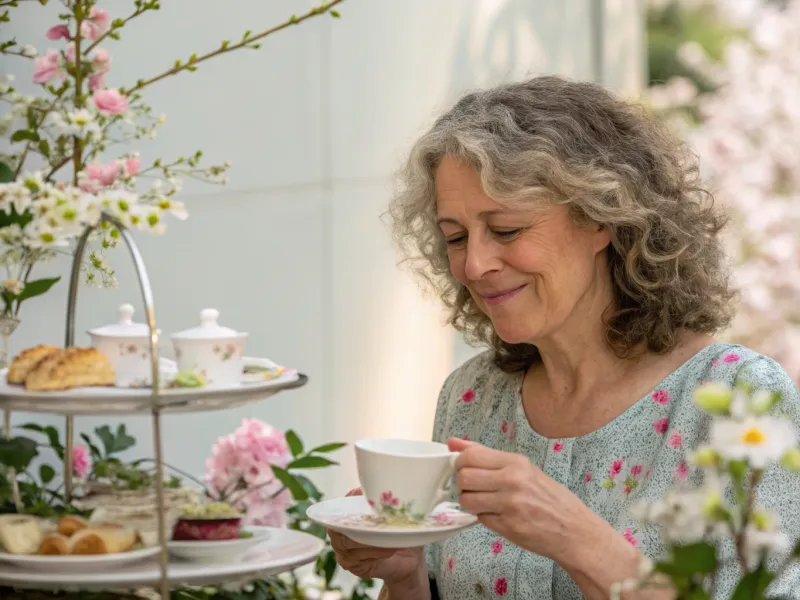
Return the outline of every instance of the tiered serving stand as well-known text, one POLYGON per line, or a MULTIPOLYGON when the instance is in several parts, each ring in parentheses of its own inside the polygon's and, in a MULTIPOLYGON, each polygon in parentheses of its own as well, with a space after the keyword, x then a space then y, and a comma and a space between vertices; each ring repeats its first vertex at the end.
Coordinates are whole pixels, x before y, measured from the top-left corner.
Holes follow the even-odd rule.
POLYGON ((236 407, 268 398, 279 392, 304 386, 308 380, 304 374, 224 389, 202 388, 182 388, 162 389, 160 382, 159 345, 152 290, 143 259, 129 231, 114 217, 104 213, 97 226, 87 227, 77 245, 72 265, 67 310, 65 347, 74 346, 75 314, 82 257, 91 234, 103 221, 116 227, 129 250, 135 266, 142 294, 150 336, 152 383, 151 388, 91 388, 55 392, 33 393, 7 386, 0 389, 0 407, 5 411, 5 434, 10 436, 10 414, 13 410, 58 414, 66 416, 66 446, 64 466, 64 489, 68 501, 73 496, 72 449, 74 441, 74 417, 78 415, 122 415, 151 414, 156 474, 156 494, 159 551, 158 560, 150 559, 116 568, 103 565, 90 573, 62 572, 44 567, 34 570, 0 562, 0 586, 33 589, 74 591, 131 590, 147 587, 159 588, 162 600, 169 600, 169 590, 182 585, 205 585, 242 582, 280 573, 313 562, 324 549, 324 543, 313 535, 285 529, 272 529, 268 540, 234 563, 195 563, 169 560, 165 516, 164 480, 161 432, 162 414, 207 411, 236 407))

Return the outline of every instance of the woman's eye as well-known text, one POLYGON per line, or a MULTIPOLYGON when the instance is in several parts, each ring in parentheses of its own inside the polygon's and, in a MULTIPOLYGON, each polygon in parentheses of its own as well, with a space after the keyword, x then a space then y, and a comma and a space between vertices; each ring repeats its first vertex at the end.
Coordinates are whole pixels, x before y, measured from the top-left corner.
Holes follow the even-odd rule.
POLYGON ((494 231, 494 235, 502 239, 509 239, 513 238, 517 236, 521 233, 522 229, 518 228, 516 229, 510 230, 494 231))
POLYGON ((467 236, 461 235, 459 236, 451 237, 446 239, 446 242, 448 246, 456 246, 461 244, 465 241, 466 237, 467 236))

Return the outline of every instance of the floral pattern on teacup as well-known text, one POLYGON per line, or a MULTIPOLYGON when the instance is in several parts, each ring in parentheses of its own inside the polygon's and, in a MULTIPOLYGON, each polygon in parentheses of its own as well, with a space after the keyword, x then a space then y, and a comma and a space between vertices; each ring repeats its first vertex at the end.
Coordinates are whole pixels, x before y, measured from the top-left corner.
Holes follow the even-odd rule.
POLYGON ((223 345, 215 345, 212 351, 216 354, 221 355, 221 360, 226 361, 242 355, 243 348, 241 344, 230 343, 223 345))

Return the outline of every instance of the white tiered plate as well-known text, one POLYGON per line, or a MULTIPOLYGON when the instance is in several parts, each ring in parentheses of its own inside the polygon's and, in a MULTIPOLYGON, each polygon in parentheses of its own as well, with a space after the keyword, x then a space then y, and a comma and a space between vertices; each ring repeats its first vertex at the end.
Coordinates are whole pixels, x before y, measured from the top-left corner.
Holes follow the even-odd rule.
POLYGON ((32 571, 49 571, 63 573, 77 573, 81 575, 94 570, 112 569, 119 566, 137 562, 157 555, 160 550, 157 546, 133 551, 120 553, 97 555, 69 555, 65 556, 43 555, 23 555, 0 552, 0 563, 6 563, 32 571))
MULTIPOLYGON (((32 412, 43 412, 70 415, 92 414, 99 415, 133 414, 149 412, 152 406, 152 389, 145 388, 87 387, 55 392, 27 392, 22 386, 8 385, 6 378, 7 368, 0 371, 0 408, 32 412)), ((307 383, 308 377, 290 369, 274 379, 250 383, 240 383, 228 386, 207 386, 200 388, 183 388, 161 389, 159 393, 159 403, 164 413, 191 412, 233 408, 264 399, 284 390, 299 388, 307 383)))
POLYGON ((228 540, 200 541, 195 540, 189 541, 168 541, 168 548, 170 554, 177 558, 191 561, 220 562, 235 562, 254 548, 268 542, 270 535, 270 529, 266 527, 254 526, 242 528, 246 532, 250 533, 252 537, 228 540))
MULTIPOLYGON (((212 563, 171 560, 168 569, 168 577, 172 587, 183 585, 207 585, 231 582, 243 582, 291 570, 314 561, 325 548, 323 541, 312 535, 291 530, 270 528, 268 540, 254 548, 235 563, 212 563)), ((76 591, 93 591, 113 589, 132 589, 158 586, 160 574, 157 559, 148 560, 114 569, 90 570, 80 573, 58 573, 47 570, 22 569, 11 565, 0 563, 0 585, 28 589, 76 591)))

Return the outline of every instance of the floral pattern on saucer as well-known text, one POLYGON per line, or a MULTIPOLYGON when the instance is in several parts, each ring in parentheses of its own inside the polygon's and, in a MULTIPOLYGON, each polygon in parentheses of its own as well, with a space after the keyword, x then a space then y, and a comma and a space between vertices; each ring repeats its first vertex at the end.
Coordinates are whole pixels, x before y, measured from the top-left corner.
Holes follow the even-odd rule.
POLYGON ((366 514, 344 515, 332 517, 331 521, 345 527, 354 527, 376 529, 396 529, 400 528, 417 529, 432 529, 468 525, 474 521, 474 516, 464 512, 447 510, 433 514, 429 517, 414 521, 402 518, 392 518, 376 514, 366 514))

